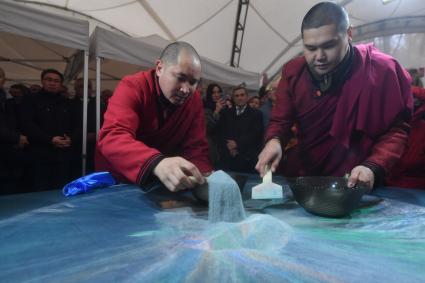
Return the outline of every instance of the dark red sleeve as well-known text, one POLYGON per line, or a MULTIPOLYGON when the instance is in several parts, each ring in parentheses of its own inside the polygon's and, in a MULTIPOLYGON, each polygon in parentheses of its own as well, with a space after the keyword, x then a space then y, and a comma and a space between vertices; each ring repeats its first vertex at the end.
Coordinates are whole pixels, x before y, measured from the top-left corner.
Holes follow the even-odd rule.
POLYGON ((404 152, 407 145, 410 129, 410 125, 405 121, 399 119, 386 133, 387 134, 382 135, 374 145, 370 154, 363 164, 369 167, 374 167, 378 166, 383 169, 386 174, 390 170, 396 163, 400 159, 404 152))
MULTIPOLYGON (((394 101, 394 104, 398 103, 401 104, 400 111, 387 131, 377 139, 371 150, 371 153, 363 164, 368 165, 370 163, 372 168, 377 166, 386 173, 393 167, 403 154, 407 146, 411 126, 409 123, 412 117, 413 99, 410 81, 411 83, 410 77, 406 71, 397 63, 395 64, 394 71, 395 77, 388 74, 384 77, 383 84, 387 86, 392 84, 397 86, 385 93, 387 101, 394 101), (387 81, 392 79, 391 83, 387 81)), ((391 109, 391 105, 387 105, 388 109, 391 109)))

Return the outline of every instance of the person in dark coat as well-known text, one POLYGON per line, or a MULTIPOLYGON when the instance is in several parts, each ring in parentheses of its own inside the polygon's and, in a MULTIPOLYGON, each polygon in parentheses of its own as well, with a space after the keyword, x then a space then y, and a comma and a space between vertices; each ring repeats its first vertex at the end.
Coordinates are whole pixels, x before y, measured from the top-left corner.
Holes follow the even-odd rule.
POLYGON ((232 96, 235 107, 229 108, 224 108, 220 113, 220 117, 217 124, 217 130, 220 159, 219 168, 232 171, 249 173, 254 171, 254 169, 263 139, 263 128, 262 113, 258 110, 249 107, 247 90, 240 85, 233 90, 232 96))
POLYGON ((31 189, 31 182, 26 182, 28 179, 26 174, 28 174, 29 158, 27 150, 29 143, 28 139, 20 130, 18 119, 18 103, 14 97, 7 99, 6 92, 3 87, 6 80, 4 71, 0 67, 0 181, 2 185, 0 190, 0 194, 5 193, 16 193, 26 191, 31 189), (20 180, 26 181, 21 183, 20 180))
POLYGON ((204 107, 206 127, 206 134, 208 142, 210 157, 212 163, 215 168, 218 164, 219 160, 219 155, 217 141, 217 123, 219 119, 221 110, 224 108, 226 108, 225 99, 221 86, 216 83, 212 83, 208 85, 204 102, 204 107))
POLYGON ((41 79, 42 89, 37 93, 29 96, 24 99, 21 110, 22 128, 24 133, 26 134, 31 145, 30 148, 34 178, 34 185, 36 190, 57 189, 64 185, 75 177, 72 173, 73 151, 72 153, 73 142, 76 138, 73 134, 78 122, 73 115, 73 106, 72 101, 66 98, 61 95, 61 87, 63 80, 63 76, 59 71, 52 69, 46 69, 41 74, 41 79))

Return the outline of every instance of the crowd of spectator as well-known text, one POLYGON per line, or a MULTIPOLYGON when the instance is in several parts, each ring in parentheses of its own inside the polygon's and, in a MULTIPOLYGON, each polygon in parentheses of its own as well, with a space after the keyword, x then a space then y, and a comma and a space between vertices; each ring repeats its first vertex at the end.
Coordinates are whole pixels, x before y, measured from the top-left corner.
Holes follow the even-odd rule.
MULTIPOLYGON (((5 71, 0 68, 0 160, 0 194, 7 193, 15 193, 56 189, 82 174, 82 143, 83 79, 77 79, 74 83, 74 95, 70 95, 68 88, 63 85, 63 74, 54 69, 46 69, 41 74, 41 85, 32 85, 28 87, 22 84, 11 85, 7 92, 4 87, 6 79, 5 71)), ((94 159, 96 116, 96 109, 91 82, 89 80, 88 91, 89 95, 88 110, 87 159, 87 173, 94 171, 94 159)), ((101 107, 101 113, 106 109, 107 100, 102 100, 101 107)), ((104 98, 108 97, 107 93, 104 98)))

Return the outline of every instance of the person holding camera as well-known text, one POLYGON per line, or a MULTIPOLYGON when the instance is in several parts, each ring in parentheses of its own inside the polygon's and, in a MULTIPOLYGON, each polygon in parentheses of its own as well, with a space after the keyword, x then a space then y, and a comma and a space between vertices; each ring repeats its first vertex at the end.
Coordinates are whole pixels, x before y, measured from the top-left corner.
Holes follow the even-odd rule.
POLYGON ((225 96, 221 87, 221 86, 216 83, 210 83, 207 88, 204 103, 204 107, 206 126, 206 134, 208 142, 210 155, 210 159, 214 167, 216 167, 219 161, 219 156, 217 144, 216 126, 220 116, 220 112, 225 108, 226 104, 225 96))

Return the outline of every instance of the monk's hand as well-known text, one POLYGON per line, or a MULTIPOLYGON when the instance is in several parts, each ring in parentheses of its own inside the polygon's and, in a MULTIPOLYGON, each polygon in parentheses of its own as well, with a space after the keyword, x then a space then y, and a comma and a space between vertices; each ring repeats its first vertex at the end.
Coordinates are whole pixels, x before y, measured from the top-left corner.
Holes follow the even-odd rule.
POLYGON ((353 168, 348 179, 347 186, 350 188, 354 187, 358 182, 362 182, 366 184, 371 190, 374 184, 374 174, 371 169, 365 166, 360 165, 353 168))
POLYGON ((261 177, 265 176, 265 171, 266 165, 270 165, 270 168, 273 173, 275 172, 280 161, 282 157, 282 149, 280 141, 276 138, 273 138, 268 141, 258 157, 258 161, 255 167, 255 169, 259 172, 261 177))
POLYGON ((188 188, 192 188, 199 184, 203 184, 205 181, 205 179, 196 166, 190 162, 183 158, 179 157, 171 157, 169 158, 165 158, 159 162, 157 166, 154 168, 153 172, 159 179, 170 191, 174 192, 188 188))

